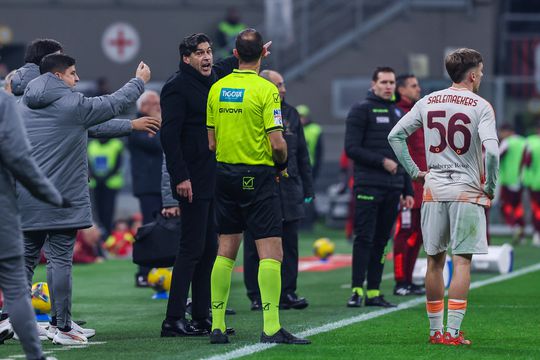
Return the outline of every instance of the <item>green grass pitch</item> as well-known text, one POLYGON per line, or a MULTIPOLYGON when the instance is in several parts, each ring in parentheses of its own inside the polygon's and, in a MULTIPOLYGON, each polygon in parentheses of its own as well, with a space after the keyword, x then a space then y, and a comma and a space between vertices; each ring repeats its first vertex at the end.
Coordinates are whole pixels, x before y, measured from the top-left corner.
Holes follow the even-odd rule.
MULTIPOLYGON (((279 346, 247 356, 253 358, 278 359, 327 359, 331 358, 416 359, 540 359, 540 271, 471 290, 463 329, 474 344, 466 349, 427 345, 427 321, 423 304, 327 332, 312 336, 313 345, 299 347, 279 346)), ((236 328, 237 334, 231 337, 231 344, 218 346, 210 345, 206 337, 163 339, 159 337, 160 325, 164 317, 166 300, 151 300, 153 290, 134 288, 135 265, 126 260, 113 260, 100 264, 74 266, 73 318, 86 320, 88 327, 96 328, 97 334, 85 348, 63 348, 43 341, 44 349, 60 360, 75 359, 101 360, 114 359, 196 359, 223 354, 248 345, 257 344, 262 326, 262 313, 250 311, 241 273, 234 273, 229 304, 238 314, 227 318, 227 325, 236 328)), ((281 323, 289 330, 295 333, 380 309, 365 308, 351 309, 344 307, 351 290, 346 287, 350 282, 350 267, 327 272, 300 273, 298 294, 308 298, 310 305, 306 310, 289 310, 281 312, 281 323)), ((318 226, 313 233, 301 233, 300 250, 302 256, 311 255, 311 245, 316 238, 324 236, 331 238, 336 244, 336 253, 351 253, 351 247, 345 240, 342 232, 318 226)), ((515 268, 519 269, 540 262, 540 249, 526 245, 515 248, 515 268)), ((18 342, 11 340, 0 346, 0 359, 21 359, 22 351, 18 342)), ((415 297, 396 297, 392 295, 393 278, 387 278, 382 285, 382 291, 390 301, 399 302, 409 301, 415 297)), ((472 282, 492 278, 496 274, 473 274, 472 282)), ((44 266, 40 266, 34 281, 45 281, 44 266)), ((392 261, 385 265, 385 274, 392 273, 392 261)), ((493 241, 500 244, 506 239, 498 238, 493 241)))

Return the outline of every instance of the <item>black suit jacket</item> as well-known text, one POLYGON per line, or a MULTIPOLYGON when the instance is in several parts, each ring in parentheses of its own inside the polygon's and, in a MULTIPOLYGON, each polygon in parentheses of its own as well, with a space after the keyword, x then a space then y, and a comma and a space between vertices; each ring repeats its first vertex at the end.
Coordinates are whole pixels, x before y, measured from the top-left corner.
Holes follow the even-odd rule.
POLYGON ((231 73, 234 68, 239 67, 236 58, 228 58, 214 65, 211 75, 207 77, 202 75, 190 65, 180 62, 180 69, 167 81, 162 90, 161 95, 162 125, 160 133, 162 146, 166 157, 167 169, 170 175, 172 194, 178 200, 186 200, 178 197, 176 191, 176 185, 190 178, 194 199, 210 199, 214 197, 216 163, 215 154, 208 149, 208 141, 206 123, 206 113, 207 99, 210 88, 218 79, 231 73))

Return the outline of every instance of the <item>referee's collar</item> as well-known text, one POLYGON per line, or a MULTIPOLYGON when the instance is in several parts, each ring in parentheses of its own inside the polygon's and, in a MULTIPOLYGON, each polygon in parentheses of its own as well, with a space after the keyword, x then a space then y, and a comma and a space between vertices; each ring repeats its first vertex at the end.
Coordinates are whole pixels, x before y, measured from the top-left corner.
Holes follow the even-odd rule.
POLYGON ((253 70, 245 70, 235 69, 234 68, 233 73, 248 74, 253 74, 258 75, 256 74, 258 73, 253 70))

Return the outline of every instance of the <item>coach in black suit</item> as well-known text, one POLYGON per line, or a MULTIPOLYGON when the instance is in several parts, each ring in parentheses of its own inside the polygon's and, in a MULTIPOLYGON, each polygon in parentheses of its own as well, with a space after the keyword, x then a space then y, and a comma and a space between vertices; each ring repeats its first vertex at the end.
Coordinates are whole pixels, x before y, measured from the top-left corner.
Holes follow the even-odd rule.
POLYGON ((181 60, 179 70, 167 81, 162 90, 161 97, 162 120, 161 141, 166 157, 166 163, 173 195, 179 200, 182 219, 182 237, 174 267, 166 317, 162 325, 161 337, 202 335, 210 330, 211 324, 209 318, 210 296, 210 275, 217 251, 217 239, 214 221, 214 195, 216 162, 214 153, 209 151, 206 124, 206 106, 208 93, 212 85, 220 78, 230 73, 238 65, 237 60, 231 57, 214 66, 210 39, 203 33, 187 36, 179 46, 181 60), (192 321, 188 322, 185 318, 186 305, 190 284, 192 289, 192 321))

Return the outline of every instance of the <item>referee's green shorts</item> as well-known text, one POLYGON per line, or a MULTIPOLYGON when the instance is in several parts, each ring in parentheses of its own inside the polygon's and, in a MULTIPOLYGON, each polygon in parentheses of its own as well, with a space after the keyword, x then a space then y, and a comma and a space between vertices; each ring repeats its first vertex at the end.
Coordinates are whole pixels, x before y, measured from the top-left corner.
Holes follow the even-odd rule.
POLYGON ((274 167, 259 165, 242 165, 218 163, 216 178, 216 209, 217 229, 219 234, 237 234, 247 230, 252 234, 255 240, 265 238, 282 236, 282 215, 276 179, 276 171, 274 167))

